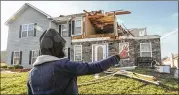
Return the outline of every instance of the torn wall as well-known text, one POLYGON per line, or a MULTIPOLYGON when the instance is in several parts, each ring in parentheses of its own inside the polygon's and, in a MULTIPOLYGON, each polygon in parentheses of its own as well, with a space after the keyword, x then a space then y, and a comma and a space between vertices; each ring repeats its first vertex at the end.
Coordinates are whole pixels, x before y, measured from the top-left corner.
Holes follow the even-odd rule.
MULTIPOLYGON (((107 34, 107 35, 111 36, 115 37, 113 36, 118 36, 118 26, 117 22, 116 15, 126 14, 130 14, 130 12, 128 11, 121 11, 117 10, 119 11, 107 12, 105 13, 100 10, 98 11, 87 12, 87 11, 84 10, 84 12, 86 12, 85 19, 85 23, 86 21, 85 25, 86 31, 85 36, 88 37, 91 35, 95 35, 97 36, 95 37, 100 37, 96 35, 102 35, 104 36, 102 37, 106 37, 103 35, 107 34)), ((121 28, 123 27, 120 27, 123 32, 125 30, 121 28)))

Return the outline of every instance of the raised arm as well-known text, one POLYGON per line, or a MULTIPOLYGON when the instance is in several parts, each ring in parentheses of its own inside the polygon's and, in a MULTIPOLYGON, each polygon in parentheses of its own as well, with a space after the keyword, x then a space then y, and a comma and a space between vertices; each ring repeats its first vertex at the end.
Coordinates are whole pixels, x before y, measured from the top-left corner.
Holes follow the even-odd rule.
POLYGON ((112 66, 116 64, 118 64, 118 63, 120 59, 118 55, 114 56, 112 56, 108 58, 104 59, 100 61, 90 63, 76 62, 68 61, 62 65, 62 69, 71 75, 74 76, 87 75, 92 74, 99 73, 106 70, 112 66))
POLYGON ((129 57, 128 55, 128 51, 126 50, 128 50, 127 46, 124 46, 122 52, 118 55, 112 56, 108 58, 104 59, 100 61, 89 63, 77 62, 73 62, 68 60, 65 62, 61 62, 63 63, 59 62, 61 61, 57 62, 57 66, 60 67, 58 68, 64 71, 73 76, 87 75, 92 74, 99 73, 106 70, 112 66, 119 63, 120 59, 124 59, 129 57))

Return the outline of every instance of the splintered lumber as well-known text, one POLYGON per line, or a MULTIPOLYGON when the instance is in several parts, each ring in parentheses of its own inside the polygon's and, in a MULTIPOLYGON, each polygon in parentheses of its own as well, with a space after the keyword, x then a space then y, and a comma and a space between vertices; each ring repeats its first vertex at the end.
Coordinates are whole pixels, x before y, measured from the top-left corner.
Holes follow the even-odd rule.
MULTIPOLYGON (((101 27, 105 27, 103 26, 110 24, 114 24, 114 17, 112 16, 103 16, 105 17, 97 18, 89 18, 89 19, 93 25, 94 25, 99 28, 101 27)), ((91 15, 91 17, 92 17, 92 16, 91 15)))
MULTIPOLYGON (((132 72, 123 70, 119 70, 116 74, 116 75, 120 75, 135 79, 143 81, 150 83, 152 83, 158 85, 160 84, 159 81, 158 82, 154 76, 152 76, 146 75, 132 72)), ((110 74, 114 72, 110 71, 106 71, 105 73, 106 73, 110 74)))
POLYGON ((119 15, 128 14, 132 13, 129 11, 122 11, 118 12, 114 12, 110 13, 112 12, 106 14, 109 16, 114 15, 119 15))
POLYGON ((86 10, 82 10, 90 16, 93 16, 98 14, 102 14, 102 11, 101 10, 97 11, 95 11, 87 12, 86 10))
POLYGON ((85 10, 83 10, 84 12, 91 16, 91 14, 85 10))
POLYGON ((112 33, 109 33, 105 34, 100 34, 90 35, 84 36, 88 38, 101 37, 112 37, 116 36, 112 33))
POLYGON ((92 15, 87 17, 90 19, 91 18, 100 18, 105 16, 102 14, 98 14, 93 16, 92 15))
POLYGON ((83 36, 82 35, 78 35, 76 36, 72 36, 72 40, 75 39, 82 39, 83 36))

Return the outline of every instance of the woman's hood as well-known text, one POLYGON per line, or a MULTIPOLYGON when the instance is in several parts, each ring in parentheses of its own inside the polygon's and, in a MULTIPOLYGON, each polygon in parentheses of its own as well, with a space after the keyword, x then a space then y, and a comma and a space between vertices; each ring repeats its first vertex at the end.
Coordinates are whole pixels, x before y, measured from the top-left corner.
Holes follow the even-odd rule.
POLYGON ((40 38, 40 49, 41 55, 48 55, 53 56, 58 58, 62 58, 66 55, 65 54, 63 49, 65 48, 65 44, 66 42, 55 29, 49 29, 45 31, 40 38))
POLYGON ((36 60, 33 64, 33 66, 39 65, 45 63, 46 62, 50 62, 64 59, 66 58, 59 58, 54 56, 48 55, 41 55, 39 56, 38 56, 36 60))

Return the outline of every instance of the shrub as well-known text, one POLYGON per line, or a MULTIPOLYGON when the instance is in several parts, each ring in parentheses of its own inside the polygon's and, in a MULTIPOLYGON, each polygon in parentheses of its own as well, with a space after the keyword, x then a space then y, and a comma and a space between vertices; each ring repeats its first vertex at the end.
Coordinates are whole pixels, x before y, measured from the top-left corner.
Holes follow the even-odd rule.
POLYGON ((23 69, 23 66, 19 65, 16 65, 12 66, 8 66, 8 69, 23 69))
POLYGON ((14 69, 14 66, 8 66, 8 69, 14 69))
POLYGON ((17 69, 23 69, 23 66, 19 65, 14 65, 14 68, 17 69))
POLYGON ((7 68, 7 65, 3 65, 5 66, 1 66, 1 68, 7 68))
POLYGON ((20 72, 27 72, 31 70, 31 68, 27 68, 25 69, 21 69, 20 72))

